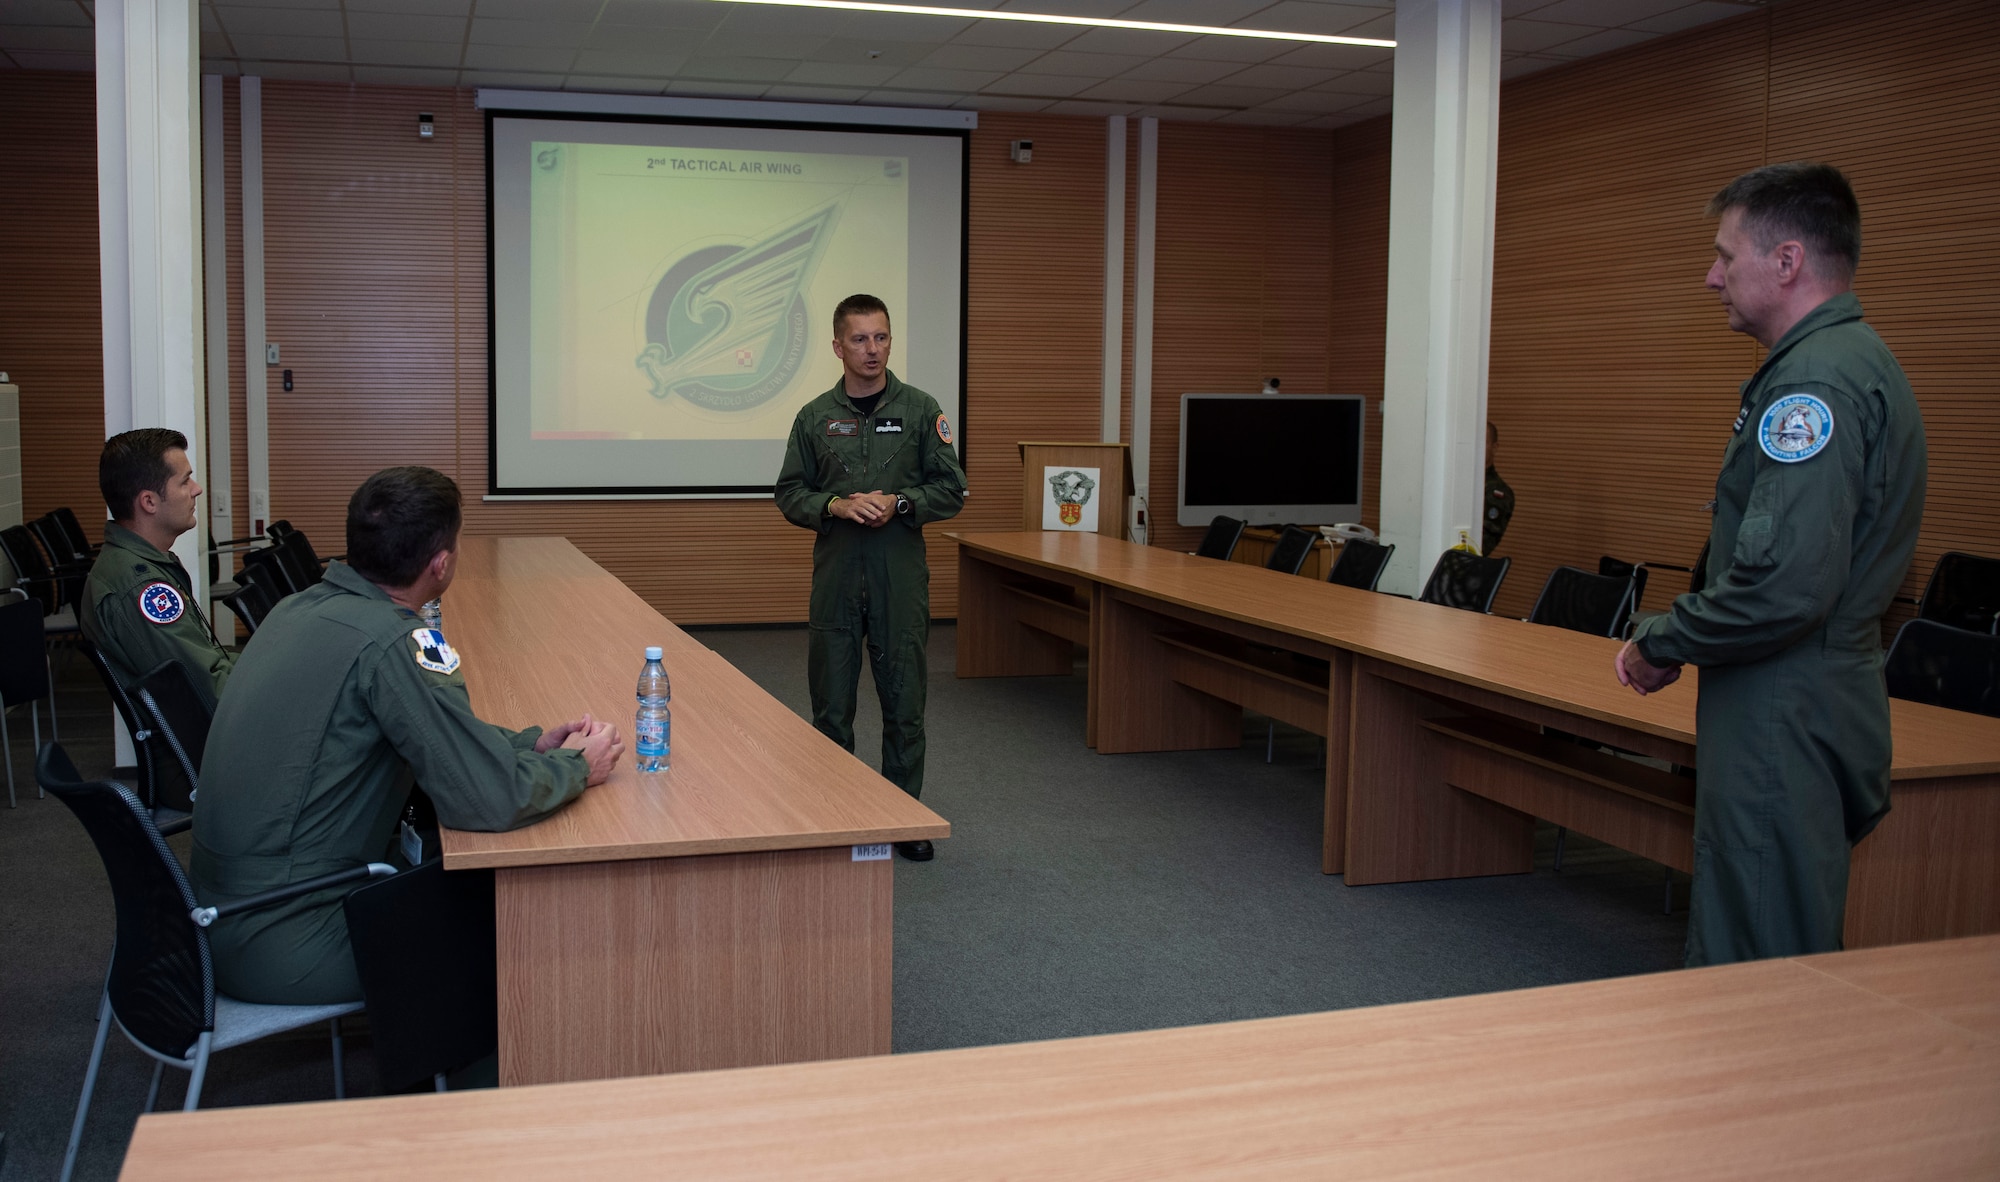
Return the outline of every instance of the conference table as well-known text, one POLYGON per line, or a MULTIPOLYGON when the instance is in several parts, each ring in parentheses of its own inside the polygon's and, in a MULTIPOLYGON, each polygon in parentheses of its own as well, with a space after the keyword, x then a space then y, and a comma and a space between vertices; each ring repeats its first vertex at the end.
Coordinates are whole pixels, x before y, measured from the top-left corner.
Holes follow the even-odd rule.
MULTIPOLYGON (((1090 534, 1028 531, 946 534, 959 544, 958 677, 1068 675, 1079 644, 1089 651, 1085 741, 1102 754, 1238 747, 1244 707, 1321 736, 1327 743, 1321 871, 1344 874, 1348 886, 1530 871, 1537 817, 1692 873, 1695 781, 1669 769, 1695 765, 1696 669, 1663 692, 1642 697, 1616 683, 1611 667, 1619 641, 1355 589, 1090 534), (1599 744, 1643 757, 1622 759, 1599 744)), ((1844 943, 1850 948, 2000 931, 2000 720, 1893 699, 1892 812, 1853 851, 1844 943)))
POLYGON ((419 1177, 490 1182, 551 1178, 842 1179, 1080 1178, 1657 1179, 1983 1179, 2000 1176, 2000 937, 1980 937, 1317 1014, 1054 1041, 637 1079, 142 1116, 121 1174, 132 1182, 419 1177))
POLYGON ((460 655, 473 706, 482 718, 508 727, 546 726, 587 713, 617 724, 628 746, 611 778, 550 818, 507 834, 443 830, 446 870, 494 871, 499 984, 499 1071, 502 1084, 541 1083, 888 1053, 891 1045, 893 861, 889 843, 949 837, 949 824, 822 735, 722 658, 659 614, 563 538, 462 538, 455 580, 443 599, 445 635, 460 655), (661 645, 674 689, 671 768, 651 775, 636 771, 629 742, 637 675, 651 644, 661 645))

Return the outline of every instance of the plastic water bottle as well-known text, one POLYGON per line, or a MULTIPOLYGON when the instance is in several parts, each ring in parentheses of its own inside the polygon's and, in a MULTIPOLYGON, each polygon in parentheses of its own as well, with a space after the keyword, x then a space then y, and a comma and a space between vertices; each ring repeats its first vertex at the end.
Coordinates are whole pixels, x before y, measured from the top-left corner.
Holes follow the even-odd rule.
POLYGON ((634 728, 637 769, 644 774, 669 768, 671 734, 670 679, 662 664, 663 649, 659 646, 648 646, 645 650, 645 662, 638 680, 636 693, 638 705, 634 728))

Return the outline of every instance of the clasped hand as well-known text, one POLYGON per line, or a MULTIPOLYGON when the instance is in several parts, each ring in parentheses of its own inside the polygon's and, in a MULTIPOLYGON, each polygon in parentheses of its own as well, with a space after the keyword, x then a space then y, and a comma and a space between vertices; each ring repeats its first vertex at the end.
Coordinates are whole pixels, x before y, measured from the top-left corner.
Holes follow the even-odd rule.
POLYGON ((544 753, 559 748, 578 751, 584 755, 589 771, 586 786, 594 786, 605 781, 625 748, 615 725, 596 720, 587 712, 579 719, 561 723, 545 731, 535 744, 534 751, 544 753))
POLYGON ((874 490, 866 493, 844 494, 832 504, 829 511, 835 516, 841 517, 863 525, 879 528, 895 516, 895 495, 878 490, 874 490))
POLYGON ((1635 642, 1627 641, 1614 658, 1614 671, 1621 685, 1626 685, 1642 696, 1663 689, 1678 680, 1681 674, 1681 665, 1658 666, 1651 663, 1644 657, 1635 642))

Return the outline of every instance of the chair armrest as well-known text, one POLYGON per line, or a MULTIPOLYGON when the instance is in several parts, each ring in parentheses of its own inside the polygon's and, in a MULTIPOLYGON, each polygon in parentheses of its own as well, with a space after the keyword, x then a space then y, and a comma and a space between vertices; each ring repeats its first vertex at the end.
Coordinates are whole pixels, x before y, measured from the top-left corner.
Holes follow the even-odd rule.
POLYGON ((192 826, 193 820, 192 812, 156 824, 157 831, 163 836, 171 836, 187 830, 192 826))
POLYGON ((1920 597, 1901 595, 1892 596, 1892 602, 1899 603, 1915 607, 1921 607, 1920 597))
POLYGON ((376 862, 342 871, 334 872, 215 906, 194 908, 189 915, 198 927, 207 927, 222 917, 275 904, 325 889, 371 878, 392 876, 397 872, 392 865, 376 862))

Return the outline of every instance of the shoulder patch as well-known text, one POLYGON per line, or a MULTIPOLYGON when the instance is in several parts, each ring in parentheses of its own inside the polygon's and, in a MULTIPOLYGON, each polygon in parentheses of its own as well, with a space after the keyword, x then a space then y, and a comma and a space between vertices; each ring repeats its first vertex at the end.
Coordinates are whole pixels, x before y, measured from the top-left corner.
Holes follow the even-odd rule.
POLYGON ((1779 397, 1763 415, 1759 428, 1759 443, 1766 455, 1777 462, 1794 463, 1808 459, 1822 451, 1830 441, 1834 428, 1834 419, 1830 408, 1825 401, 1811 394, 1796 393, 1779 397))
POLYGON ((946 417, 941 412, 937 417, 935 426, 937 435, 944 443, 949 444, 953 443, 953 436, 952 429, 946 417))
POLYGON ((138 606, 143 616, 154 625, 167 625, 178 621, 185 612, 185 601, 180 591, 169 583, 162 581, 155 581, 142 588, 138 596, 138 606))
POLYGON ((460 669, 461 659, 445 640, 441 631, 427 627, 414 629, 410 635, 416 647, 414 656, 416 663, 420 668, 447 676, 460 669))

